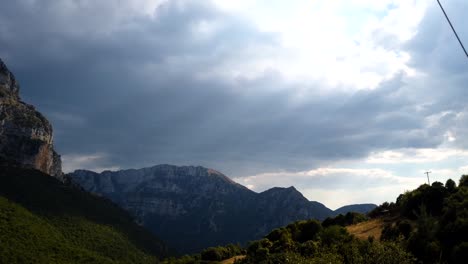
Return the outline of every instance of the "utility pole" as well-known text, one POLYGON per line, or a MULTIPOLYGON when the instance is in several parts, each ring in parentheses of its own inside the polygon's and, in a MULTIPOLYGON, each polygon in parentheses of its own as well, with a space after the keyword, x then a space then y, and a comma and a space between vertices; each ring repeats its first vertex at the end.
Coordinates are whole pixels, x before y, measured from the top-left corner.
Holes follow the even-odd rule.
POLYGON ((423 173, 427 175, 428 183, 430 186, 429 174, 432 172, 430 171, 423 173))

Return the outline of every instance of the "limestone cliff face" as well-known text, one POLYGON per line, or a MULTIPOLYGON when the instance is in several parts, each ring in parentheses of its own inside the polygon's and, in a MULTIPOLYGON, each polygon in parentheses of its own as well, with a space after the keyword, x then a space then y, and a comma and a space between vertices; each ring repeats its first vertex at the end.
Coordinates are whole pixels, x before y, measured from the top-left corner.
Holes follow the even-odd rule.
POLYGON ((32 167, 57 178, 63 181, 64 177, 61 168, 61 161, 60 157, 55 151, 53 147, 53 132, 52 127, 48 120, 32 106, 25 103, 20 100, 19 91, 19 85, 14 76, 8 69, 0 58, 0 162, 12 164, 25 167, 32 167))
MULTIPOLYGON (((273 188, 260 193, 256 193, 239 184, 234 182, 221 173, 208 168, 188 166, 157 165, 149 168, 114 171, 106 171, 99 173, 83 170, 75 171, 69 175, 74 183, 80 185, 86 190, 109 198, 133 214, 137 221, 155 233, 173 248, 178 250, 182 253, 191 253, 198 252, 206 247, 233 243, 242 243, 261 238, 275 228, 284 226, 294 221, 314 218, 322 220, 337 213, 320 203, 306 199, 300 192, 293 187, 285 188, 273 188)), ((359 205, 344 208, 339 213, 346 213, 347 209, 366 211, 359 205)))
POLYGON ((73 180, 86 190, 110 198, 126 209, 133 213, 142 224, 155 216, 160 216, 174 218, 185 217, 198 210, 203 210, 206 202, 213 203, 211 208, 220 207, 218 211, 224 211, 219 204, 230 200, 233 206, 242 206, 240 199, 253 197, 254 193, 245 187, 234 182, 226 176, 214 170, 201 167, 187 166, 158 165, 153 167, 135 170, 105 171, 99 174, 91 171, 78 170, 70 174, 73 180))
POLYGON ((129 211, 134 215, 137 221, 152 231, 174 248, 183 253, 190 253, 197 252, 206 247, 231 243, 244 243, 248 241, 261 238, 273 229, 290 223, 294 221, 315 218, 323 219, 334 212, 319 203, 309 201, 293 188, 277 188, 258 194, 234 182, 221 173, 211 169, 201 167, 185 166, 159 165, 153 167, 135 170, 109 171, 98 173, 83 170, 79 170, 70 174, 72 181, 80 185, 86 190, 109 198, 129 211))

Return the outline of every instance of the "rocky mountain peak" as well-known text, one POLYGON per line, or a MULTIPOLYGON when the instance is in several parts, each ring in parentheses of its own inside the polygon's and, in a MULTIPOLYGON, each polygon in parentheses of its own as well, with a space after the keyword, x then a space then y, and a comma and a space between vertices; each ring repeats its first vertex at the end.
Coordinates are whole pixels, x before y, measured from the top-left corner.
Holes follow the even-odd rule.
POLYGON ((8 69, 2 60, 0 58, 0 100, 4 98, 12 98, 18 100, 19 98, 19 85, 16 80, 14 76, 8 69))
POLYGON ((177 166, 164 164, 146 168, 115 171, 106 171, 99 173, 82 170, 77 170, 69 175, 73 182, 92 192, 109 198, 133 214, 139 223, 148 228, 175 248, 180 249, 182 253, 193 253, 207 247, 230 243, 244 243, 250 240, 260 238, 275 228, 284 226, 294 221, 316 218, 321 220, 334 215, 334 212, 319 202, 308 200, 293 186, 287 188, 275 187, 261 193, 256 193, 237 183, 218 171, 198 166, 177 166))
POLYGON ((207 195, 231 193, 239 189, 252 192, 245 187, 233 181, 228 177, 217 171, 199 166, 178 166, 163 164, 141 169, 132 169, 116 171, 104 171, 99 173, 83 170, 77 170, 71 174, 76 182, 78 182, 86 189, 98 193, 111 193, 132 192, 143 189, 146 191, 161 192, 169 192, 200 193, 207 195))
POLYGON ((294 186, 291 186, 286 188, 284 187, 274 187, 263 192, 260 195, 271 198, 284 199, 284 198, 301 200, 308 201, 294 186))
POLYGON ((0 163, 10 164, 23 167, 34 168, 64 181, 64 176, 61 169, 61 162, 60 157, 55 151, 53 147, 53 132, 52 127, 48 120, 32 106, 21 101, 19 95, 19 85, 14 76, 8 69, 0 58, 0 163))

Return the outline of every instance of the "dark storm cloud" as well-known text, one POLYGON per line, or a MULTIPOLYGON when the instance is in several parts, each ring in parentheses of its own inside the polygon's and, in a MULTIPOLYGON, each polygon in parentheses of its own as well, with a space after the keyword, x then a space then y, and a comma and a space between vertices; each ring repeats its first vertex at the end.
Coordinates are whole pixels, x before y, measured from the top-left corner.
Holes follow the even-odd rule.
MULTIPOLYGON (((52 120, 56 131, 56 144, 60 153, 67 155, 105 154, 99 166, 141 167, 160 163, 199 164, 216 168, 232 175, 243 175, 275 169, 300 170, 336 160, 365 157, 371 151, 408 147, 437 147, 444 139, 445 127, 427 125, 426 118, 440 112, 462 107, 461 96, 466 99, 466 93, 460 85, 466 83, 467 74, 459 69, 467 66, 459 62, 445 61, 445 57, 436 55, 437 48, 452 56, 453 50, 448 51, 428 36, 434 33, 424 27, 409 46, 415 67, 450 74, 448 93, 436 91, 444 103, 431 101, 435 106, 430 109, 422 108, 418 96, 431 97, 426 93, 443 83, 408 84, 409 77, 401 74, 383 83, 376 89, 353 93, 337 92, 321 92, 321 83, 306 84, 285 82, 279 73, 267 72, 259 78, 226 80, 221 77, 199 78, 200 74, 215 70, 226 61, 250 58, 246 47, 254 46, 273 50, 277 44, 275 35, 259 32, 247 21, 222 13, 212 5, 188 2, 181 8, 182 1, 171 1, 157 8, 153 16, 135 16, 128 6, 111 5, 109 0, 91 4, 85 1, 9 1, 0 8, 0 54, 21 82, 23 99, 34 104, 52 120), (204 35, 196 30, 206 24, 218 28, 214 32, 204 35), (418 47, 431 53, 436 61, 426 62, 418 47), (297 93, 306 90, 300 103, 294 101, 297 93), (433 70, 438 66, 437 61, 447 64, 446 68, 433 70)), ((435 18, 430 12, 425 20, 430 26, 435 18)), ((445 34, 440 27, 435 27, 436 33, 445 34)), ((446 122, 452 126, 454 117, 446 122)))

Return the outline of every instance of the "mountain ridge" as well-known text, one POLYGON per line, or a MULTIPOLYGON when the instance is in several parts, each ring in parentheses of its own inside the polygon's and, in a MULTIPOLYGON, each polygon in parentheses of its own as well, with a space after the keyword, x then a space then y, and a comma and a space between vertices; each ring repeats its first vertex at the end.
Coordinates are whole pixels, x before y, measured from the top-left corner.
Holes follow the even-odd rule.
POLYGON ((370 211, 377 207, 375 204, 369 203, 363 203, 361 204, 353 204, 347 205, 340 207, 335 210, 334 211, 336 215, 341 214, 346 214, 346 213, 351 211, 354 212, 365 214, 370 211))
POLYGON ((255 192, 240 184, 235 182, 221 172, 200 166, 179 166, 164 164, 138 169, 130 169, 126 170, 95 172, 87 170, 77 170, 69 174, 70 178, 86 190, 107 197, 133 214, 138 222, 151 230, 174 248, 181 249, 182 253, 195 252, 207 247, 230 243, 242 243, 261 237, 275 228, 282 226, 294 221, 303 220, 314 218, 322 220, 330 216, 335 216, 335 212, 317 201, 310 201, 306 198, 294 187, 275 187, 259 193, 255 192))

